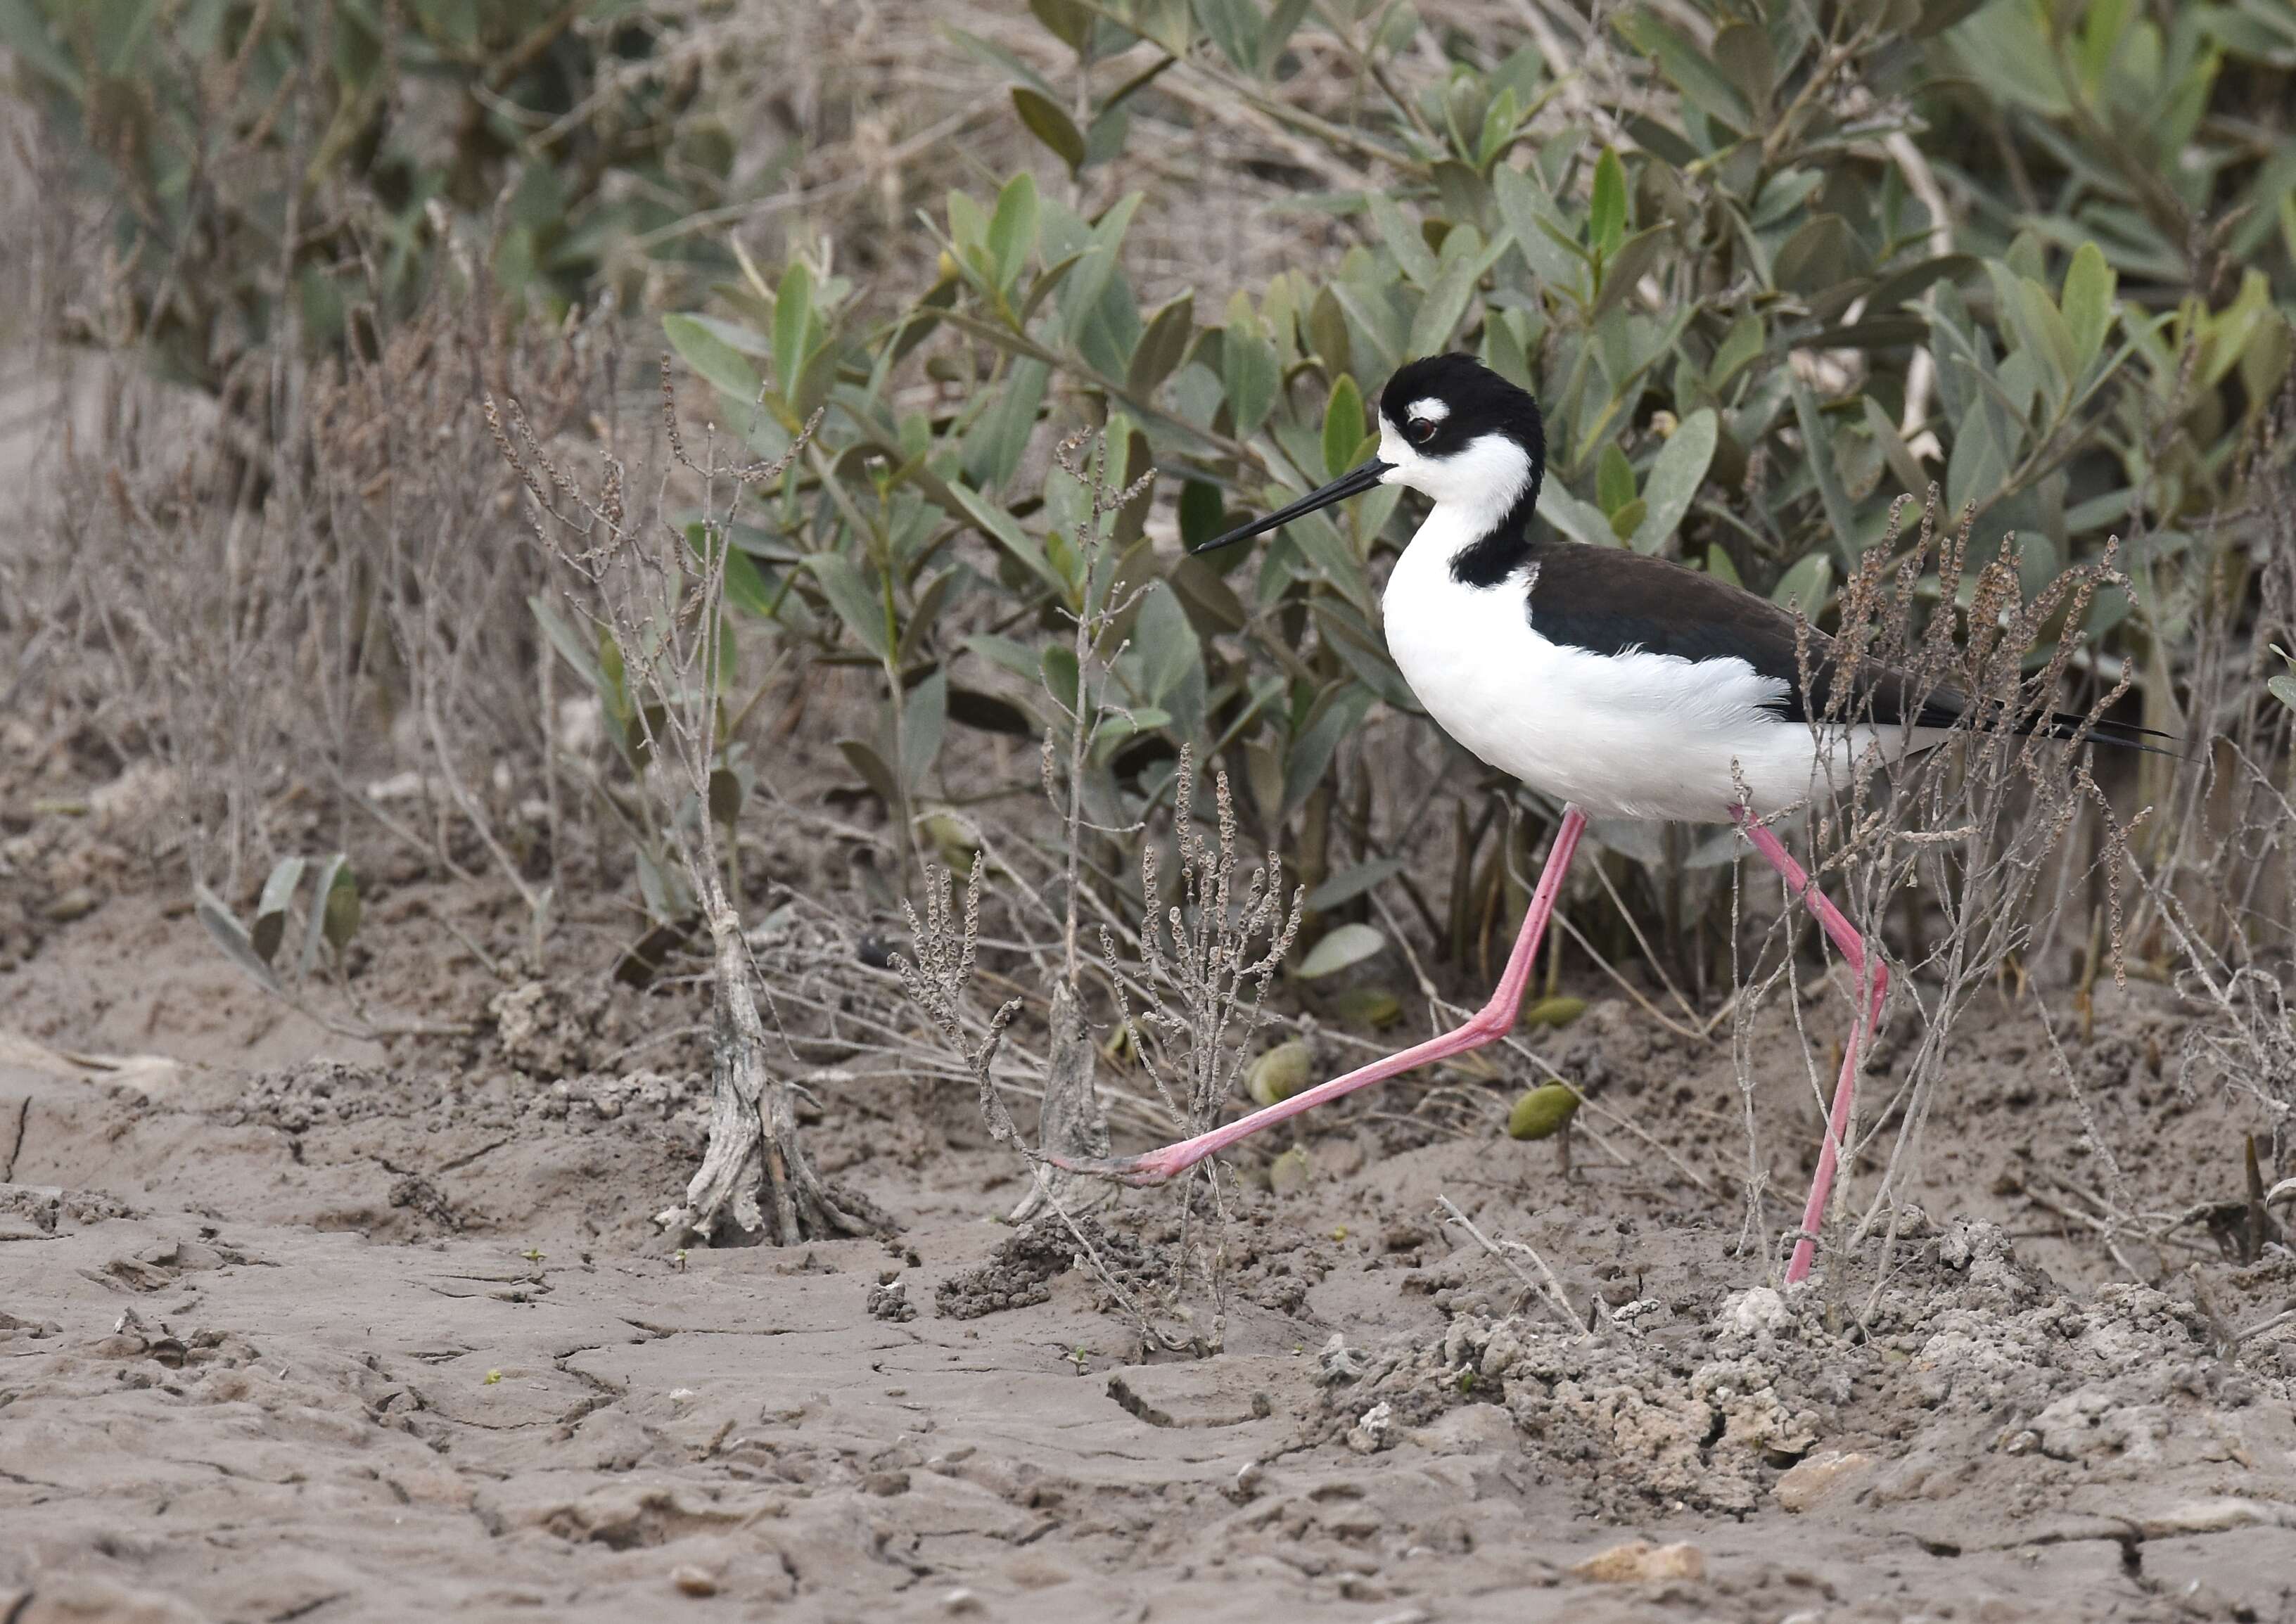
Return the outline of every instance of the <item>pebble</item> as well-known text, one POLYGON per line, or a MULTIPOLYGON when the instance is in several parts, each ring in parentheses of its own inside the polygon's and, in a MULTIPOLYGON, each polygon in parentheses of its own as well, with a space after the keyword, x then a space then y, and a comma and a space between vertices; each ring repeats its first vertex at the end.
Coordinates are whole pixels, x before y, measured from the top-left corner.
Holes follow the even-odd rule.
POLYGON ((45 917, 52 923, 65 923, 76 921, 94 911, 99 905, 99 899, 92 888, 83 885, 72 887, 53 899, 45 909, 45 917))
POLYGON ((1841 1480, 1856 1473, 1873 1464, 1870 1456, 1861 1452, 1825 1451, 1808 1457, 1783 1473, 1774 1490, 1779 1505, 1789 1513, 1804 1513, 1831 1492, 1841 1480))
POLYGON ((671 1570, 670 1581, 681 1594, 694 1597, 707 1597, 716 1595, 719 1588, 717 1579, 704 1569, 691 1565, 682 1565, 671 1570))
POLYGON ((1703 1577, 1705 1562, 1702 1551, 1693 1544, 1679 1542, 1660 1546, 1638 1538, 1609 1548, 1575 1565, 1570 1571, 1575 1577, 1603 1583, 1652 1582, 1678 1579, 1696 1580, 1703 1577))

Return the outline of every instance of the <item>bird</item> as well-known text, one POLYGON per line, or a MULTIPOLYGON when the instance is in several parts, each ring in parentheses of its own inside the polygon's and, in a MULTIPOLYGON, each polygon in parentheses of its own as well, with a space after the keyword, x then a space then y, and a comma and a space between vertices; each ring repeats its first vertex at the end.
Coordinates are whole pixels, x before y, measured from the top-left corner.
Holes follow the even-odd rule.
MULTIPOLYGON (((1359 1088, 1497 1041, 1513 1029, 1543 935, 1589 817, 1734 824, 1825 931, 1859 986, 1857 1007, 1785 1278, 1791 1285, 1808 1275, 1855 1095, 1862 1051, 1879 1025, 1890 968, 1795 860, 1764 820, 1804 801, 1822 775, 1839 782, 1887 755, 1909 756, 1935 747, 1973 719, 1966 700, 1883 667, 1859 668, 1854 722, 1828 721, 1809 709, 1835 669, 1832 642, 1787 609, 1718 577, 1654 555, 1533 535, 1533 521, 1546 463, 1543 421, 1534 397, 1468 355, 1445 353, 1406 362, 1379 393, 1376 455, 1301 499, 1196 545, 1199 553, 1236 545, 1380 486, 1403 486, 1432 504, 1392 569, 1382 599, 1385 635, 1395 665, 1427 714, 1471 754, 1564 808, 1497 989, 1459 1027, 1193 1137, 1128 1159, 1050 1158, 1062 1167, 1140 1185, 1162 1183, 1245 1137, 1359 1088)), ((2052 711, 2021 722, 2040 731, 2137 745, 2146 730, 2052 711)))

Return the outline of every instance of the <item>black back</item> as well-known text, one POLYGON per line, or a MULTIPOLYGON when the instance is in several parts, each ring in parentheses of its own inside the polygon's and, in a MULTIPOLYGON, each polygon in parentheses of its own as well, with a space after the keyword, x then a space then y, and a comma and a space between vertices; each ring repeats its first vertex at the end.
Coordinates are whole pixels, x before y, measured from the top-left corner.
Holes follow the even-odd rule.
MULTIPOLYGON (((1734 657, 1745 660, 1759 675, 1786 683, 1789 691, 1776 707, 1787 719, 1809 720, 1797 641, 1797 619, 1792 611, 1710 574, 1632 551, 1547 540, 1533 545, 1528 556, 1536 568, 1525 606, 1533 628, 1549 641, 1610 657, 1638 650, 1695 661, 1734 657)), ((1885 724, 1902 723, 1907 705, 1919 703, 1918 726, 1950 726, 1962 717, 1960 696, 1939 691, 1916 700, 1902 673, 1868 667, 1863 675, 1872 687, 1873 720, 1885 724)), ((1813 695, 1822 711, 1830 700, 1835 666, 1833 640, 1812 627, 1808 632, 1813 695)), ((1864 694, 1854 708, 1863 720, 1864 694)))

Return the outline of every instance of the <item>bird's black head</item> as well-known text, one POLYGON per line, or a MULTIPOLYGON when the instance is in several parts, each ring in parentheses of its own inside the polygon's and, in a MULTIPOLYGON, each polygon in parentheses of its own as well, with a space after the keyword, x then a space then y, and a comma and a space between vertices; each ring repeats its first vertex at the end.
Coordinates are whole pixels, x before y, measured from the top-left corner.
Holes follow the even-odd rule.
POLYGON ((1467 355, 1447 354, 1410 361, 1390 376, 1380 396, 1378 456, 1298 502, 1204 545, 1202 551, 1255 536, 1379 484, 1399 485, 1420 491, 1456 515, 1464 531, 1480 539, 1453 558, 1453 570, 1464 582, 1493 585, 1521 566, 1528 549, 1527 531, 1544 472, 1544 439, 1541 416, 1533 398, 1467 355))
POLYGON ((1398 369, 1384 386, 1379 401, 1383 439, 1390 434, 1423 461, 1446 461, 1469 450, 1485 436, 1500 435, 1523 453, 1534 488, 1544 466, 1543 420, 1532 397, 1467 354, 1445 354, 1411 361, 1398 369))

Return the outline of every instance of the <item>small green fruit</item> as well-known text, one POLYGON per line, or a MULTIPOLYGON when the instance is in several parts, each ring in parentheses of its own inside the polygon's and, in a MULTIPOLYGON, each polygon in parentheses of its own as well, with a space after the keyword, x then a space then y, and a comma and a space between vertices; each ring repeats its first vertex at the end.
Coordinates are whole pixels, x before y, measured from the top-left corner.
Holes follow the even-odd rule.
POLYGON ((1395 994, 1380 988, 1357 988, 1341 995, 1334 1002, 1335 1012, 1349 1023, 1367 1026, 1374 1029, 1384 1029, 1400 1020, 1404 1013, 1401 1002, 1395 994))
POLYGON ((1526 1026, 1562 1028, 1576 1021, 1587 1008, 1587 1000, 1577 997, 1559 996, 1541 999, 1524 1010, 1520 1023, 1526 1026))
POLYGON ((1579 1096, 1567 1084, 1551 1083, 1529 1091, 1517 1101, 1511 1112, 1506 1131, 1513 1139, 1528 1141, 1543 1139, 1554 1136, 1568 1123, 1580 1103, 1579 1096))
POLYGON ((1288 1196, 1301 1189, 1308 1182, 1313 1171, 1312 1160, 1304 1147, 1295 1145, 1276 1157, 1269 1167, 1270 1189, 1278 1196, 1288 1196))
POLYGON ((939 860, 961 881, 970 875, 980 849, 971 827, 957 816, 944 811, 933 811, 918 819, 919 833, 931 843, 939 860))
POLYGON ((1275 1104, 1303 1090, 1308 1084, 1312 1062, 1311 1047, 1304 1038, 1292 1038, 1262 1054, 1250 1066, 1246 1078, 1247 1091, 1252 1099, 1263 1106, 1275 1104))

